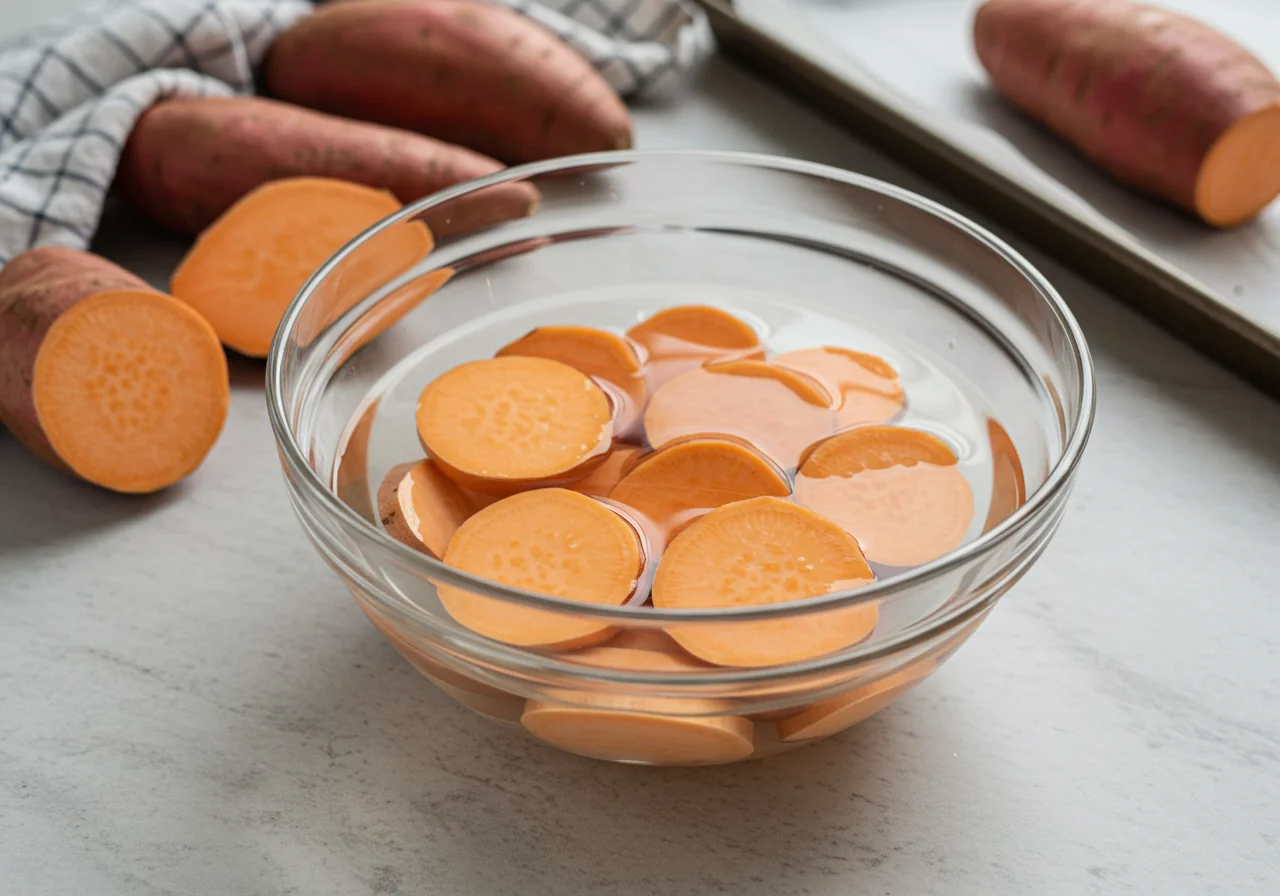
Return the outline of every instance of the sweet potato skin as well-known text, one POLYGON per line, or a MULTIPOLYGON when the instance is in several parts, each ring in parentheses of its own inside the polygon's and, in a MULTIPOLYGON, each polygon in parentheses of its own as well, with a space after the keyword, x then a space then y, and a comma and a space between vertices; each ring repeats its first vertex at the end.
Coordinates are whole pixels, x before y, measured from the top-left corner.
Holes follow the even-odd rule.
POLYGON ((1196 187, 1201 168, 1214 144, 1234 124, 1252 114, 1280 104, 1280 83, 1259 59, 1219 32, 1187 16, 1123 0, 987 0, 974 17, 974 43, 978 58, 998 90, 1013 103, 1079 148, 1085 155, 1120 180, 1185 209, 1196 211, 1196 187))
POLYGON ((28 450, 47 463, 65 472, 71 471, 50 445, 40 424, 33 396, 33 385, 35 361, 45 336, 55 321, 79 301, 97 293, 119 289, 151 290, 144 281, 100 256, 67 248, 54 246, 32 249, 17 256, 0 270, 0 421, 28 450))
POLYGON ((622 100, 587 62, 548 30, 504 7, 471 0, 382 0, 326 6, 298 23, 275 41, 264 66, 266 90, 276 97, 329 112, 414 130, 481 151, 510 164, 571 154, 627 148, 631 145, 631 121, 622 100))
MULTIPOLYGON (((188 235, 196 235, 247 193, 269 181, 301 176, 335 178, 391 192, 402 203, 412 202, 446 187, 503 169, 499 162, 475 152, 408 131, 338 117, 259 97, 202 97, 164 100, 145 112, 135 126, 123 152, 115 185, 126 199, 156 223, 188 235)), ((484 224, 527 215, 538 203, 538 193, 530 183, 501 184, 451 204, 447 215, 428 212, 424 219, 436 235, 464 232, 484 224)))

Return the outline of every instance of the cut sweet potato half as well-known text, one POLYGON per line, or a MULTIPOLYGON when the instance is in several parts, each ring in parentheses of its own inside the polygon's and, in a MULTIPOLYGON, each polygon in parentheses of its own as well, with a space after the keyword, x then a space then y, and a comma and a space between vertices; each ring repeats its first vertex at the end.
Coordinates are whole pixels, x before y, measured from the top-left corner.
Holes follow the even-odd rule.
POLYGON ((178 482, 199 466, 219 436, 228 410, 229 388, 226 358, 210 325, 185 304, 150 289, 113 289, 84 297, 58 316, 41 340, 27 384, 42 434, 58 460, 83 479, 122 493, 150 493, 178 482))
POLYGON ((801 455, 811 445, 831 434, 834 423, 833 399, 817 380, 799 371, 758 360, 715 361, 673 379, 654 394, 644 416, 646 438, 655 449, 689 437, 727 435, 745 440, 785 469, 794 469, 801 455))
POLYGON ((426 459, 418 462, 396 465, 384 478, 377 495, 379 519, 390 536, 407 545, 439 559, 443 557, 453 536, 461 525, 478 509, 462 489, 440 471, 433 461, 426 459))
MULTIPOLYGON (((170 292, 205 317, 226 346, 251 357, 266 357, 276 330, 290 302, 314 272, 349 241, 402 206, 390 193, 355 184, 323 178, 293 178, 269 182, 244 196, 203 232, 173 274, 170 292)), ((408 269, 432 249, 432 238, 424 224, 402 224, 379 235, 343 261, 341 278, 329 284, 328 321, 333 319, 365 297, 388 277, 408 269)))
MULTIPOLYGON (((522 717, 523 725, 538 739, 571 752, 594 758, 664 765, 710 764, 744 759, 753 752, 753 725, 746 719, 721 713, 726 703, 706 698, 671 698, 577 691, 551 694, 566 701, 529 700, 522 717)), ((563 657, 574 662, 609 669, 678 673, 700 668, 696 661, 679 654, 608 646, 592 648, 563 657)))
POLYGON ((762 496, 788 497, 791 492, 790 483, 780 469, 757 452, 733 440, 695 438, 671 444, 648 456, 635 465, 611 492, 610 497, 646 518, 662 533, 673 533, 700 515, 731 502, 762 496))
POLYGON ((772 358, 772 363, 806 373, 818 381, 836 399, 836 431, 859 425, 883 423, 892 419, 901 411, 904 403, 904 390, 897 373, 887 362, 877 356, 842 348, 829 346, 783 353, 772 358))
MULTIPOLYGON (((844 529, 812 512, 777 497, 761 497, 725 505, 700 518, 673 539, 657 568, 652 594, 654 606, 670 610, 757 606, 797 601, 864 586, 875 578, 854 538, 844 529)), ((685 650, 707 662, 727 666, 753 667, 786 664, 834 652, 860 641, 874 629, 878 616, 877 605, 867 604, 762 622, 673 625, 666 630, 685 650)))
MULTIPOLYGON (((638 533, 620 514, 597 500, 566 489, 546 488, 510 496, 477 512, 458 527, 445 553, 444 562, 461 570, 509 586, 586 604, 623 605, 634 593, 645 562, 638 533)), ((455 587, 439 585, 441 603, 457 622, 488 638, 519 646, 564 650, 598 644, 615 634, 610 626, 566 613, 530 608, 474 594, 455 587)))
POLYGON ((584 478, 565 487, 583 494, 595 497, 608 497, 613 490, 635 463, 644 453, 643 449, 633 446, 615 446, 603 463, 584 478))
POLYGON ((990 531, 1014 513, 1026 500, 1026 489, 1024 473, 1019 454, 1009 435, 1000 424, 993 419, 988 419, 987 426, 992 455, 993 471, 993 486, 990 508, 982 531, 990 531))
POLYGON ((656 389, 674 377, 701 366, 705 361, 728 358, 747 358, 764 359, 765 353, 756 331, 743 321, 715 307, 700 305, 668 307, 629 329, 628 338, 645 349, 648 377, 652 388, 656 389))
POLYGON ((796 475, 796 501, 843 527, 856 538, 869 560, 889 566, 909 567, 932 561, 961 545, 975 516, 972 489, 957 465, 957 456, 947 444, 933 435, 918 430, 895 426, 869 426, 838 434, 815 448, 804 461, 796 475))
POLYGON ((512 356, 464 363, 431 382, 420 395, 416 415, 418 433, 427 452, 447 475, 468 489, 484 493, 503 495, 542 485, 564 485, 581 479, 606 460, 612 439, 612 407, 606 395, 590 377, 561 362, 542 358, 512 356))
POLYGON ((585 326, 543 326, 535 329, 521 338, 505 346, 496 353, 496 357, 515 356, 547 358, 565 363, 585 374, 614 387, 613 396, 618 404, 615 416, 615 431, 620 433, 629 429, 640 416, 647 401, 648 389, 641 360, 635 348, 626 338, 606 330, 585 326))
POLYGON ((801 712, 778 721, 777 727, 780 738, 785 742, 822 738, 837 733, 858 723, 883 709, 934 671, 937 664, 933 657, 927 657, 873 683, 816 703, 801 712))

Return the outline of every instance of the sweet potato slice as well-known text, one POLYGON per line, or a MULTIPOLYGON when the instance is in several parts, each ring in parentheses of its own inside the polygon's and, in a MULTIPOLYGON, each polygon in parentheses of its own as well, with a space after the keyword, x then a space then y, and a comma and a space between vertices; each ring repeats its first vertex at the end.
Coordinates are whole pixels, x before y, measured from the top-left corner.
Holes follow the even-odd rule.
POLYGON ((799 371, 758 360, 711 361, 670 381, 655 393, 644 416, 645 434, 655 449, 689 437, 726 434, 746 440, 784 469, 794 469, 802 453, 811 445, 831 434, 834 423, 832 396, 815 379, 799 371))
POLYGON ((647 370, 652 389, 656 389, 668 381, 711 360, 730 358, 745 358, 764 359, 765 353, 756 331, 743 321, 713 306, 688 305, 663 309, 630 329, 626 334, 631 341, 643 347, 646 353, 647 370))
POLYGON ((829 346, 779 354, 771 359, 772 363, 800 371, 813 377, 836 399, 836 431, 859 425, 883 423, 891 419, 901 411, 904 403, 904 390, 896 372, 887 362, 877 356, 842 348, 829 346))
POLYGON ((1026 502, 1026 487, 1024 473, 1018 451, 1007 431, 995 419, 988 419, 987 424, 989 440, 992 452, 993 474, 993 489, 988 514, 982 531, 990 531, 1010 516, 1026 502))
POLYGON ((396 465, 387 475, 378 491, 378 511, 382 525, 393 538, 417 550, 422 550, 437 558, 442 558, 456 530, 478 509, 460 487, 441 472, 432 460, 396 465))
POLYGON ((581 479, 606 460, 613 435, 613 409, 606 395, 590 377, 557 360, 511 356, 464 363, 427 384, 420 396, 416 414, 418 432, 424 447, 444 472, 464 487, 483 493, 504 495, 542 485, 564 485, 581 479))
MULTIPOLYGON (((637 532, 620 514, 595 499, 565 489, 545 488, 513 495, 475 513, 458 528, 444 556, 445 563, 478 576, 513 587, 589 604, 623 605, 635 590, 645 561, 637 532)), ((514 645, 551 649, 571 649, 600 643, 614 634, 613 627, 569 614, 523 607, 443 585, 439 586, 440 601, 457 622, 486 637, 514 645)))
POLYGON ((586 477, 565 487, 583 494, 595 497, 607 498, 638 458, 644 454, 643 449, 633 446, 618 446, 613 449, 606 460, 586 477))
POLYGON ((782 741, 787 742, 826 737, 857 724, 886 707, 933 672, 937 664, 933 657, 926 657, 873 683, 816 703, 801 712, 778 721, 777 728, 782 741))
POLYGON ((696 438, 672 444, 650 455, 635 465, 610 493, 612 499, 631 508, 651 522, 659 532, 672 533, 707 511, 735 501, 762 496, 789 497, 792 487, 783 472, 761 455, 740 443, 723 439, 696 438))
POLYGON ((896 567, 908 567, 926 563, 960 546, 974 517, 974 500, 971 488, 957 464, 956 454, 941 439, 919 430, 894 426, 873 426, 854 429, 829 438, 810 453, 796 475, 796 501, 839 524, 856 537, 870 561, 896 567))
MULTIPOLYGON (((265 357, 277 328, 290 302, 313 273, 351 239, 401 207, 390 194, 362 186, 324 178, 294 178, 270 182, 245 196, 205 230, 172 275, 172 294, 191 306, 212 325, 225 345, 250 357, 265 357)), ((342 273, 343 300, 331 312, 331 319, 356 303, 388 278, 407 269, 430 251, 433 241, 425 225, 407 224, 383 233, 378 241, 365 244, 360 254, 349 257, 342 273)))
MULTIPOLYGON (((761 497, 722 506, 696 521, 674 538, 658 566, 652 593, 654 606, 666 609, 758 606, 796 601, 864 586, 874 578, 855 539, 841 527, 780 497, 761 497)), ((689 652, 705 661, 724 666, 757 667, 795 662, 840 650, 858 642, 872 631, 878 619, 878 606, 870 603, 761 622, 672 625, 667 632, 689 652)))
POLYGON ((641 361, 634 347, 623 336, 591 326, 541 326, 496 352, 497 357, 511 356, 540 357, 559 361, 613 387, 611 396, 617 403, 614 428, 618 433, 627 430, 642 412, 647 401, 647 386, 641 361))
MULTIPOLYGON (((565 703, 530 699, 521 720, 533 736, 562 749, 593 758, 664 765, 712 764, 744 759, 753 752, 753 728, 750 720, 723 714, 724 702, 705 698, 664 698, 581 691, 556 693, 565 703)), ((581 651, 563 658, 597 667, 631 671, 682 673, 699 668, 698 662, 678 654, 604 646, 581 651)))

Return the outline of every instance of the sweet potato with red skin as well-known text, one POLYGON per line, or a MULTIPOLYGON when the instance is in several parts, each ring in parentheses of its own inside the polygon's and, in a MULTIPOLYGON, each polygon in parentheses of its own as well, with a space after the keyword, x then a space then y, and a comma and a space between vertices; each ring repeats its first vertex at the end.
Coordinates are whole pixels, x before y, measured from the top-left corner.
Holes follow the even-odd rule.
MULTIPOLYGON (((406 204, 454 184, 502 170, 502 164, 484 155, 412 132, 339 117, 267 99, 255 97, 202 97, 167 99, 150 108, 138 120, 125 147, 116 176, 116 186, 127 200, 155 222, 188 235, 196 235, 245 195, 268 181, 304 176, 335 178, 387 191, 406 204)), ((491 223, 527 215, 536 208, 540 195, 530 183, 499 184, 425 214, 424 221, 436 236, 469 232, 491 223)))
POLYGON ((373 0, 328 6, 301 20, 276 40, 264 65, 264 83, 270 95, 311 108, 413 130, 470 147, 511 164, 571 154, 629 148, 632 134, 629 113, 620 98, 589 63, 547 29, 503 6, 469 0, 373 0))
POLYGON ((191 309, 103 258, 63 247, 42 247, 20 254, 0 270, 0 421, 35 455, 57 469, 118 492, 147 493, 172 485, 196 468, 213 445, 225 420, 229 398, 227 363, 212 327, 191 309))
POLYGON ((1245 222, 1256 215, 1280 193, 1280 83, 1260 60, 1228 37, 1187 16, 1125 0, 988 0, 977 12, 973 25, 976 54, 999 92, 1069 142, 1118 180, 1195 213, 1208 224, 1225 227, 1245 222))

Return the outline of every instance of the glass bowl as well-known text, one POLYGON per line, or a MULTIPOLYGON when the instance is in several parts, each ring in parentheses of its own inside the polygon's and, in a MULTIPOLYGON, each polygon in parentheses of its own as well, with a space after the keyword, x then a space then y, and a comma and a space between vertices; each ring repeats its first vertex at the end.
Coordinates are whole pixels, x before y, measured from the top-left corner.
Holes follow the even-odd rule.
POLYGON ((882 709, 937 669, 1044 551, 1062 517, 1092 422, 1095 380, 1082 332, 1051 284, 1009 246, 957 213, 902 189, 838 169, 776 157, 715 152, 620 152, 560 159, 518 167, 434 194, 359 235, 316 273, 297 296, 276 335, 268 363, 269 410, 292 504, 306 534, 383 635, 432 683, 478 713, 578 754, 622 762, 689 765, 722 763, 774 754, 827 737, 882 709), (997 499, 979 535, 945 556, 854 591, 763 607, 685 611, 583 604, 514 589, 459 572, 390 538, 378 523, 375 491, 390 462, 420 458, 410 407, 388 407, 382 390, 403 360, 427 345, 470 345, 479 319, 509 337, 536 323, 595 323, 614 303, 646 297, 651 309, 728 295, 897 334, 979 391, 998 426, 989 449, 995 481, 1020 457, 1024 499, 997 499), (798 626, 815 626, 874 604, 879 612, 875 630, 852 647, 784 665, 730 669, 690 661, 665 632, 715 631, 718 636, 750 638, 798 626), (531 649, 491 640, 455 623, 438 598, 439 585, 460 587, 507 610, 530 608, 607 630, 616 663, 589 662, 582 653, 531 649), (534 212, 510 199, 515 182, 537 185, 542 201, 534 212), (429 253, 414 233, 427 220, 438 239, 429 253))

